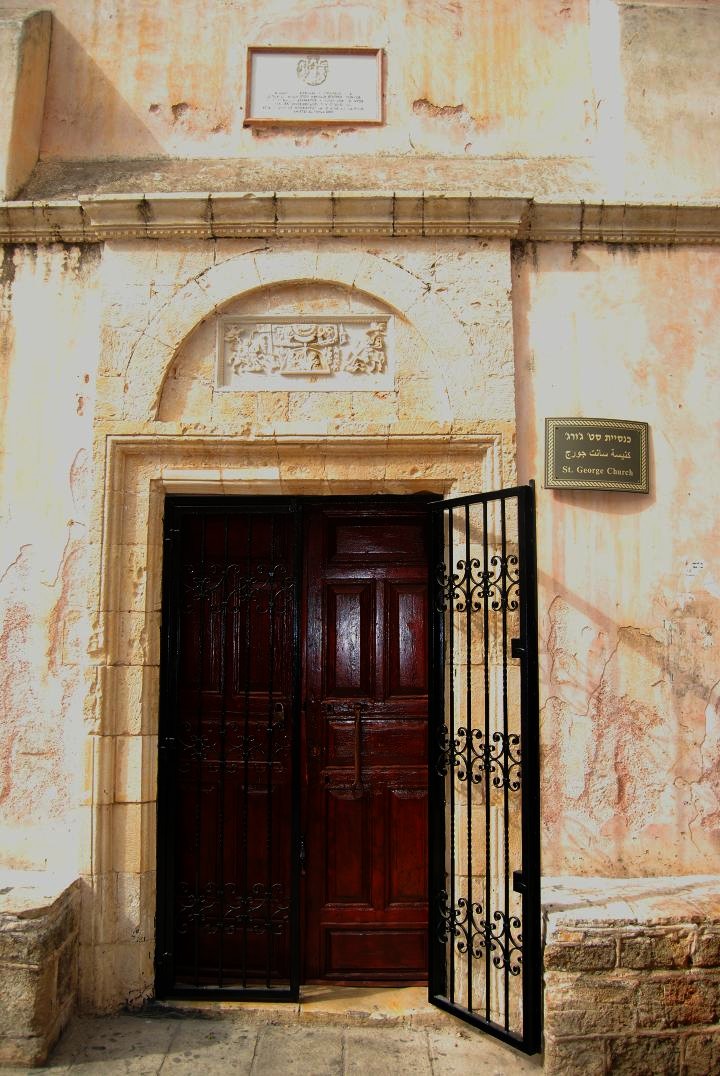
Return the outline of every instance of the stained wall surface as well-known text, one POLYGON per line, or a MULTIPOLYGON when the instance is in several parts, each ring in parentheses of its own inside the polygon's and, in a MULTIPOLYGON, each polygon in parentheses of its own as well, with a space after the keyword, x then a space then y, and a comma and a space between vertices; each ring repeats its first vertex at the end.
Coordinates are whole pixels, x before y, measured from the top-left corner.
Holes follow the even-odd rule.
POLYGON ((90 7, 81 0, 61 0, 50 5, 56 17, 43 155, 66 158, 169 155, 203 157, 329 155, 377 151, 400 153, 485 154, 520 151, 545 155, 582 153, 594 122, 588 59, 588 0, 576 0, 569 5, 484 0, 480 3, 425 4, 415 0, 342 3, 328 8, 309 0, 230 3, 225 0, 205 0, 201 3, 104 1, 90 7), (252 132, 242 126, 245 98, 245 46, 298 44, 386 47, 387 51, 387 126, 378 130, 252 132), (476 51, 459 53, 459 42, 477 41, 476 51), (79 80, 70 88, 65 73, 76 68, 79 80), (549 84, 546 76, 554 67, 555 76, 549 84))
POLYGON ((692 873, 717 863, 720 840, 718 761, 720 742, 718 503, 714 494, 720 393, 716 369, 719 316, 720 256, 713 250, 548 246, 525 252, 514 266, 519 478, 543 477, 544 417, 566 415, 630 418, 650 422, 651 490, 649 495, 540 490, 538 500, 543 778, 544 872, 634 875, 692 873))
MULTIPOLYGON (((309 158, 332 190, 356 187, 492 189, 498 192, 577 198, 713 199, 720 193, 714 162, 720 149, 717 54, 720 37, 720 9, 709 0, 673 0, 629 4, 621 0, 473 0, 469 2, 426 3, 419 0, 377 0, 321 6, 311 0, 201 0, 97 0, 48 0, 53 26, 39 172, 24 189, 32 197, 44 197, 53 189, 67 196, 84 189, 122 190, 133 175, 143 189, 240 190, 249 182, 257 189, 311 189, 320 183, 303 172, 309 158), (298 45, 369 46, 385 49, 386 121, 381 127, 245 127, 246 50, 249 45, 298 45), (206 167, 180 168, 187 159, 205 160, 206 167), (139 169, 127 162, 140 159, 157 162, 139 169), (90 174, 80 166, 95 162, 90 174)), ((14 0, 0 0, 0 16, 18 9, 14 0)))
MULTIPOLYGON (((717 507, 710 492, 717 435, 713 342, 718 334, 717 294, 720 260, 713 250, 540 246, 515 257, 512 282, 519 479, 542 479, 543 420, 552 413, 645 419, 651 426, 651 491, 650 496, 538 491, 545 873, 655 874, 700 872, 716 856, 718 836, 717 507)), ((43 867, 77 856, 79 808, 101 776, 81 766, 95 698, 91 595, 99 572, 100 536, 89 528, 88 497, 102 502, 103 440, 91 441, 94 394, 99 391, 98 428, 149 429, 147 421, 126 423, 124 367, 158 309, 214 264, 287 256, 287 248, 254 250, 251 243, 204 244, 193 248, 159 242, 101 248, 8 249, 5 262, 6 372, 4 384, 3 527, 3 848, 9 865, 43 867)), ((213 317, 168 364, 157 413, 159 432, 171 429, 252 434, 284 430, 434 432, 446 436, 513 425, 508 253, 452 241, 428 251, 422 240, 407 250, 373 248, 423 277, 457 322, 477 363, 445 369, 410 336, 395 393, 232 393, 212 400, 213 317)), ((226 308, 252 313, 276 303, 279 311, 349 303, 354 290, 336 282, 333 289, 291 283, 226 308)), ((300 243, 291 254, 297 261, 309 253, 300 243)), ((346 240, 343 253, 353 261, 353 243, 346 240)), ((359 295, 359 309, 378 304, 359 295)))
POLYGON ((99 310, 97 279, 99 249, 10 247, 4 249, 1 314, 3 346, 0 414, 4 445, 0 461, 2 555, 0 563, 0 844, 4 866, 78 871, 78 808, 82 801, 84 733, 82 714, 93 678, 92 659, 88 657, 89 630, 87 592, 88 507, 92 478, 92 429, 94 386, 98 352, 99 310))
MULTIPOLYGON (((109 1007, 152 991, 160 505, 165 464, 194 491, 296 490, 305 477, 312 492, 384 490, 482 488, 534 478, 538 483, 540 599, 543 873, 618 876, 707 873, 718 862, 720 726, 718 520, 713 467, 717 452, 720 255, 712 245, 510 244, 508 237, 239 239, 141 238, 134 218, 132 235, 103 243, 6 246, 2 263, 0 658, 0 844, 4 866, 83 875, 84 1004, 109 1007), (216 392, 214 384, 214 319, 223 312, 246 315, 388 314, 397 320, 395 385, 385 392, 216 392), (651 491, 648 496, 554 492, 542 488, 544 418, 553 415, 627 417, 650 423, 651 491), (139 460, 112 470, 112 445, 121 437, 144 437, 139 460), (397 442, 415 437, 434 447, 419 459, 391 457, 397 442), (119 565, 108 570, 107 535, 119 532, 119 565), (354 436, 363 447, 334 452, 334 441, 354 436), (227 469, 204 439, 223 440, 227 469), (462 456, 463 437, 483 448, 462 456), (282 456, 292 437, 305 446, 282 456)), ((613 0, 347 3, 322 8, 308 0, 173 2, 55 0, 40 162, 23 193, 40 198, 123 190, 140 201, 144 190, 325 189, 378 186, 387 192, 427 187, 525 194, 581 207, 582 199, 708 202, 718 198, 717 50, 720 9, 702 1, 628 3, 613 0), (372 45, 386 49, 387 123, 380 128, 243 128, 245 45, 299 42, 372 45)))

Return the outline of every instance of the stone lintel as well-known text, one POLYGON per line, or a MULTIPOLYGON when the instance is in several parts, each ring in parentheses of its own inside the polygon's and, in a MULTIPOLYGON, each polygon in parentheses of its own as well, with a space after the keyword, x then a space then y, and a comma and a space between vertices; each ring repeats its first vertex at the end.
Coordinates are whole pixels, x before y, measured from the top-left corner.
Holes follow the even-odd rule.
POLYGON ((307 192, 103 194, 56 201, 8 201, 0 204, 0 241, 6 243, 101 242, 107 239, 197 239, 247 237, 267 238, 411 236, 421 237, 496 238, 534 242, 641 244, 720 244, 720 205, 554 202, 515 197, 487 197, 472 191, 445 192, 323 191, 307 192))

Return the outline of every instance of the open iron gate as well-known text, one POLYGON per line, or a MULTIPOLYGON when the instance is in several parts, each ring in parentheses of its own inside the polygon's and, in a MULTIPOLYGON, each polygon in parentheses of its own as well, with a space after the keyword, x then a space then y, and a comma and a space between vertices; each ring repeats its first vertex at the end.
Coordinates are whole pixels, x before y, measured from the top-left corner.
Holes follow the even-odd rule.
POLYGON ((444 1009, 529 1053, 538 1051, 540 1036, 540 898, 536 576, 534 522, 534 489, 529 486, 432 503, 434 524, 430 782, 430 1001, 444 1009))

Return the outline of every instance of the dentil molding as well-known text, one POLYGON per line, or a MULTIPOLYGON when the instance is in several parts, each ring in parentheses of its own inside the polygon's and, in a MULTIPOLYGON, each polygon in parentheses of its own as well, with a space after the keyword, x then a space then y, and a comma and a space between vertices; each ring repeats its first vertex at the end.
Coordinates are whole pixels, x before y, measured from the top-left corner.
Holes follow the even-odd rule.
POLYGON ((469 237, 537 241, 661 244, 720 244, 720 204, 680 204, 555 202, 513 197, 485 197, 469 192, 446 193, 361 191, 357 192, 318 192, 104 194, 65 200, 0 202, 0 241, 7 243, 99 242, 112 239, 201 239, 247 237, 253 238, 354 237, 469 237))

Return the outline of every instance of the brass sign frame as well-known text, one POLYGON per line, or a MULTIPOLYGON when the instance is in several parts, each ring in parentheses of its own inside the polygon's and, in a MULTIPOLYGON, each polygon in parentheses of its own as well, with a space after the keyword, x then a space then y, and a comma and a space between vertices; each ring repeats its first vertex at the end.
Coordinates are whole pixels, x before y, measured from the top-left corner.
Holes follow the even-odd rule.
POLYGON ((649 456, 648 449, 649 427, 646 422, 621 419, 554 417, 545 419, 545 487, 552 489, 592 490, 610 492, 649 493, 649 456))
POLYGON ((245 111, 244 126, 282 126, 305 127, 350 126, 380 126, 385 123, 384 64, 384 49, 369 47, 285 46, 247 46, 245 111), (358 119, 351 114, 342 115, 335 117, 300 117, 253 115, 253 62, 256 57, 265 54, 286 55, 314 57, 348 57, 367 56, 374 57, 376 62, 376 84, 377 106, 376 114, 369 118, 358 119))

